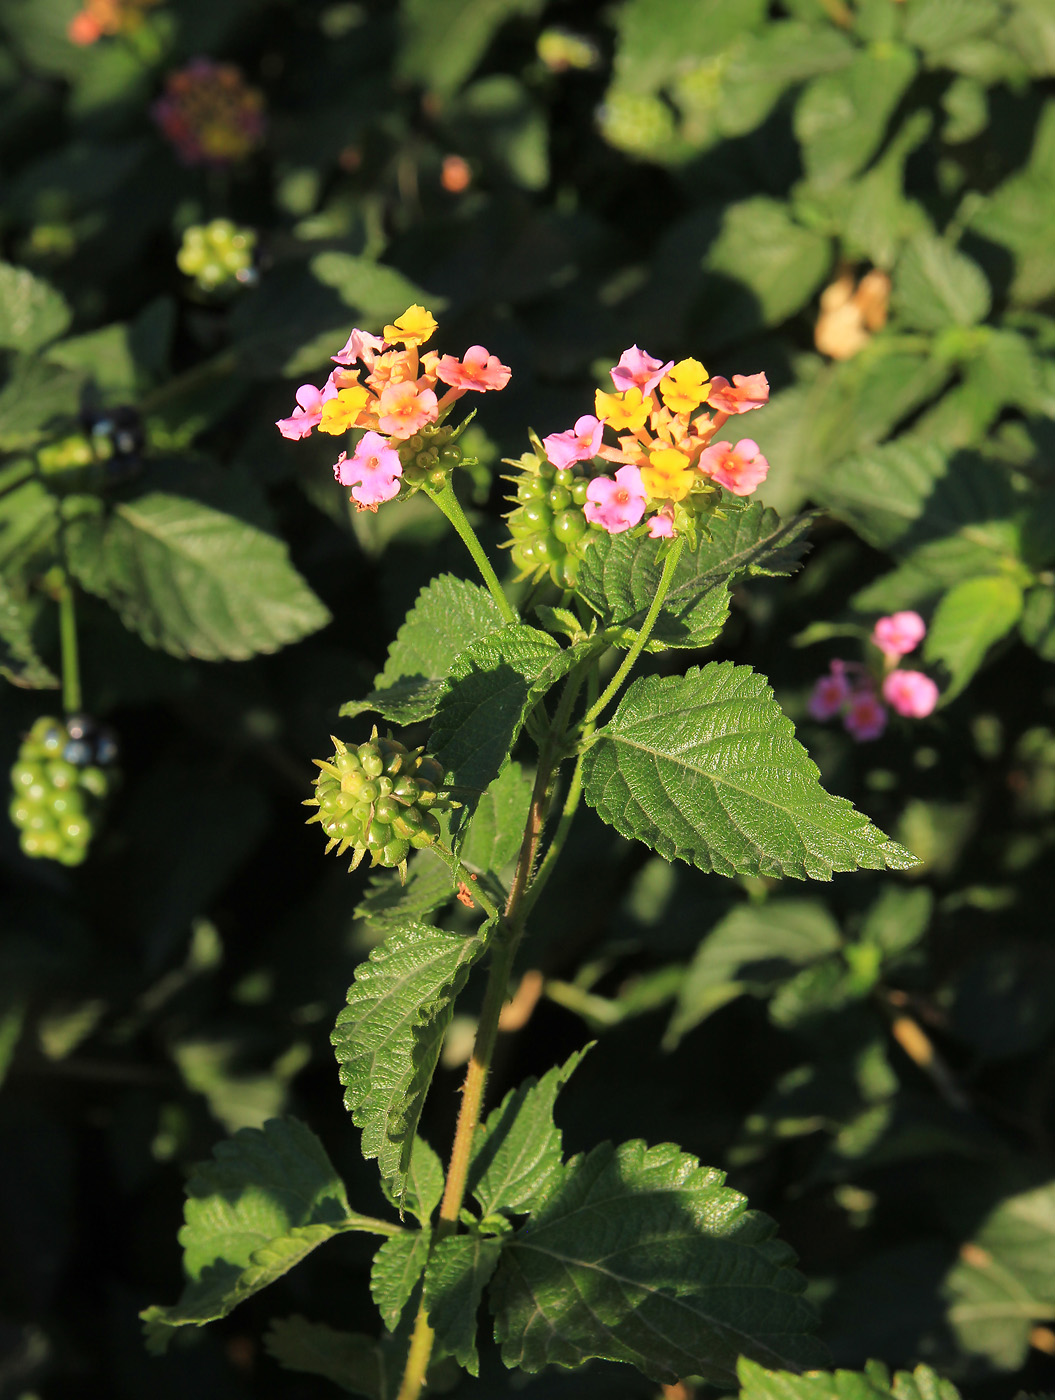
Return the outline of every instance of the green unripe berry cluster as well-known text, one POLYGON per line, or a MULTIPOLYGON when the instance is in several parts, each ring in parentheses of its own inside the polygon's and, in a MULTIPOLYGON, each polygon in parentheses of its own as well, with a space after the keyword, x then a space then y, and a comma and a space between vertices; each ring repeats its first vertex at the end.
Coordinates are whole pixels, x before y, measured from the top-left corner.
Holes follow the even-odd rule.
POLYGON ((81 716, 65 721, 49 716, 39 717, 21 745, 11 775, 13 794, 9 814, 20 833, 20 848, 30 857, 52 859, 70 867, 84 861, 103 803, 115 785, 115 774, 108 766, 117 751, 111 736, 81 716))
POLYGON ((393 738, 379 738, 375 729, 370 740, 352 747, 334 737, 335 751, 328 760, 315 760, 320 772, 315 780, 315 796, 304 803, 320 809, 308 821, 320 823, 329 840, 326 852, 336 849, 338 856, 352 849, 351 871, 369 854, 373 865, 398 868, 405 879, 407 857, 411 849, 423 849, 435 844, 440 830, 434 811, 455 805, 437 791, 444 774, 439 763, 419 749, 410 750, 393 738))
POLYGON ((523 576, 532 575, 537 578, 547 571, 553 582, 563 589, 575 588, 577 582, 579 562, 598 531, 583 514, 590 479, 569 468, 558 468, 532 454, 526 454, 521 463, 521 475, 512 479, 516 486, 516 508, 507 515, 507 522, 512 538, 511 557, 523 576))
POLYGON ((237 227, 231 220, 221 218, 204 225, 193 225, 186 230, 177 257, 177 265, 184 274, 193 277, 202 291, 211 292, 231 282, 249 282, 252 278, 252 265, 257 235, 250 229, 237 227))
POLYGON ((410 438, 399 444, 397 448, 403 468, 402 494, 408 495, 426 483, 435 488, 442 487, 452 470, 463 462, 463 453, 454 438, 455 429, 441 424, 426 424, 410 438))

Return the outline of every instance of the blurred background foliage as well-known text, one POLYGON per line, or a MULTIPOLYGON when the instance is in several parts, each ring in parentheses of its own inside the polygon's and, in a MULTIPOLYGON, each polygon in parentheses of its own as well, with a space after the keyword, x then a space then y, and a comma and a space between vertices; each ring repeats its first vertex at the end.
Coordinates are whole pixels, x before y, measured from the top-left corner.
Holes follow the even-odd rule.
MULTIPOLYGON (((826 779, 923 859, 909 876, 851 874, 814 889, 669 868, 583 813, 564 867, 540 905, 522 1004, 534 1013, 503 1048, 494 1093, 597 1037, 559 1109, 570 1150, 610 1136, 673 1140, 729 1174, 799 1250, 836 1364, 931 1362, 979 1397, 1055 1389, 1055 952, 1051 924, 1055 786, 1055 83, 1055 6, 1037 0, 402 0, 402 4, 278 0, 0 1, 0 664, 0 746, 7 764, 36 715, 59 712, 54 560, 76 576, 86 706, 120 732, 124 786, 82 869, 25 859, 12 826, 0 829, 0 1393, 6 1397, 303 1397, 327 1384, 280 1371, 259 1345, 268 1318, 297 1311, 351 1330, 377 1331, 364 1242, 340 1238, 273 1289, 158 1361, 143 1352, 136 1310, 178 1294, 181 1181, 222 1134, 292 1111, 319 1130, 361 1210, 381 1203, 341 1104, 328 1034, 355 965, 386 928, 384 884, 325 861, 299 805, 342 701, 366 692, 405 609, 435 571, 470 572, 443 520, 421 501, 356 517, 331 479, 329 443, 285 443, 274 430, 302 379, 321 380, 352 325, 375 331, 414 300, 438 313, 441 350, 483 343, 515 372, 470 430, 481 463, 470 492, 488 543, 502 539, 500 459, 573 422, 624 347, 702 358, 713 374, 767 372, 775 397, 751 428, 774 467, 761 496, 783 513, 820 506, 812 553, 796 580, 744 584, 717 655, 766 672, 826 779), (834 654, 855 656, 877 613, 910 606, 932 623, 924 660, 946 693, 938 713, 863 745, 806 717, 808 690, 834 654), (201 56, 235 66, 264 100, 265 136, 242 160, 184 163, 152 114, 170 75, 201 56), (255 233, 251 275, 206 287, 176 265, 186 231, 219 218, 255 233), (185 544, 219 530, 221 566, 185 544)), ((480 1386, 538 1397, 652 1395, 648 1381, 614 1366, 516 1381, 486 1354, 480 1386)), ((423 1128, 444 1148, 477 991, 470 985, 423 1128)))

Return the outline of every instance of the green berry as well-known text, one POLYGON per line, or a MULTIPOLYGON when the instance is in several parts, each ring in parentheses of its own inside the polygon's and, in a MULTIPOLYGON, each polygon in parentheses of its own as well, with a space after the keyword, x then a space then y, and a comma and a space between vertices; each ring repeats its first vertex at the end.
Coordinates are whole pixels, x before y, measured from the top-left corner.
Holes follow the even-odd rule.
POLYGON ((39 717, 24 740, 11 773, 13 796, 8 815, 20 832, 20 846, 27 856, 55 860, 70 867, 84 861, 103 801, 113 787, 113 773, 104 766, 116 750, 113 735, 86 715, 75 715, 66 722, 47 716, 39 717))
POLYGON ((516 506, 506 517, 511 536, 511 558, 522 576, 533 575, 536 580, 546 572, 561 589, 574 588, 577 578, 578 562, 598 531, 586 519, 582 507, 587 499, 589 480, 571 467, 556 469, 548 461, 529 454, 521 460, 521 475, 516 481, 516 506))

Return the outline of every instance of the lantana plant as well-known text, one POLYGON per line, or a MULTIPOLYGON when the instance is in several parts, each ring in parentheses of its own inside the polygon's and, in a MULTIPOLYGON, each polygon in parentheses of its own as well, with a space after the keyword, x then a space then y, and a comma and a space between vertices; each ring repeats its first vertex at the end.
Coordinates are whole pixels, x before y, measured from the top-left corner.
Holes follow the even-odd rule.
MULTIPOLYGON (((589 414, 533 443, 515 467, 509 543, 520 579, 508 592, 456 495, 464 419, 452 421, 463 397, 504 389, 511 371, 480 345, 459 356, 426 350, 437 323, 416 305, 377 335, 353 329, 324 385, 304 384, 278 430, 293 442, 316 432, 344 439, 333 472, 359 511, 394 510, 415 491, 434 500, 463 538, 483 583, 444 573, 423 588, 395 637, 371 691, 341 708, 349 727, 319 766, 310 804, 332 850, 400 873, 386 900, 386 936, 357 970, 332 1036, 346 1105, 393 1209, 382 1219, 356 1210, 318 1138, 293 1118, 236 1133, 191 1180, 182 1239, 189 1281, 180 1302, 145 1312, 150 1342, 161 1349, 175 1330, 221 1317, 335 1235, 354 1230, 378 1237, 371 1287, 385 1333, 379 1341, 292 1316, 274 1321, 266 1347, 283 1366, 326 1375, 350 1392, 412 1400, 446 1367, 478 1374, 477 1328, 486 1309, 505 1365, 528 1372, 603 1358, 633 1364, 658 1383, 693 1377, 733 1385, 738 1357, 793 1371, 824 1363, 792 1252, 721 1175, 671 1143, 606 1143, 566 1160, 553 1111, 582 1051, 486 1106, 488 1077, 520 947, 529 939, 583 799, 618 834, 712 874, 827 880, 837 871, 909 867, 916 861, 841 797, 830 796, 763 676, 749 666, 694 658, 721 635, 736 579, 793 573, 805 547, 806 519, 783 521, 753 497, 770 468, 752 438, 717 439, 727 422, 764 407, 769 389, 763 373, 712 379, 697 359, 663 362, 633 346, 622 355, 589 414), (452 1142, 428 1144, 417 1130, 458 996, 476 972, 484 985, 452 1142), (631 675, 645 653, 669 653, 661 671, 631 675), (355 721, 369 714, 370 735, 355 738, 355 721)), ((902 616, 876 632, 885 655, 902 655, 913 633, 902 616)))

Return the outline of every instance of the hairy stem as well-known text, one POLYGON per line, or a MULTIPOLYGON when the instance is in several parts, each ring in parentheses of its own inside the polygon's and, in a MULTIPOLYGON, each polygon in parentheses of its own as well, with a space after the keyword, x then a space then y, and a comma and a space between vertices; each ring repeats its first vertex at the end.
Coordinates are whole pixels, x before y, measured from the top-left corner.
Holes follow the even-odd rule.
POLYGON ((590 707, 584 718, 584 725, 592 725, 617 693, 645 646, 652 631, 668 591, 684 545, 684 538, 678 538, 668 553, 656 594, 635 639, 626 656, 597 701, 590 707))
POLYGON ((507 598, 497 577, 455 493, 452 483, 449 478, 439 490, 425 488, 427 493, 454 527, 471 555, 505 622, 510 623, 517 621, 517 617, 507 598))
POLYGON ((64 576, 59 594, 60 648, 61 646, 63 708, 67 715, 81 711, 82 703, 74 596, 73 587, 68 576, 64 576))

